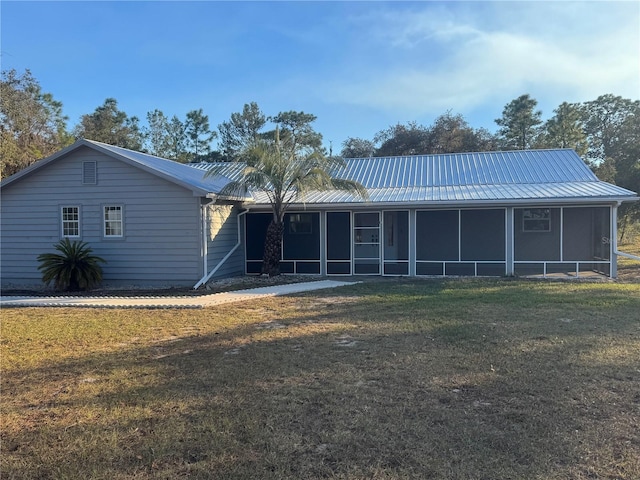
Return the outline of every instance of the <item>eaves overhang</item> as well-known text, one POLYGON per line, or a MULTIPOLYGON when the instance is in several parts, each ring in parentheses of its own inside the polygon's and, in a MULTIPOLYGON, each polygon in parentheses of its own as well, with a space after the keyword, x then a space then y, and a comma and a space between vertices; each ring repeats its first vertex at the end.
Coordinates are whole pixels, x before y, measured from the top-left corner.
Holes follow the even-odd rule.
MULTIPOLYGON (((487 200, 463 201, 465 200, 449 201, 376 202, 365 202, 319 203, 289 203, 287 210, 324 210, 385 209, 418 209, 423 208, 432 209, 455 208, 500 207, 542 206, 585 205, 613 205, 625 202, 632 202, 640 200, 640 197, 590 197, 588 198, 551 198, 547 199, 537 198, 533 199, 487 200)), ((269 210, 272 205, 265 203, 254 203, 244 206, 250 211, 269 210)))

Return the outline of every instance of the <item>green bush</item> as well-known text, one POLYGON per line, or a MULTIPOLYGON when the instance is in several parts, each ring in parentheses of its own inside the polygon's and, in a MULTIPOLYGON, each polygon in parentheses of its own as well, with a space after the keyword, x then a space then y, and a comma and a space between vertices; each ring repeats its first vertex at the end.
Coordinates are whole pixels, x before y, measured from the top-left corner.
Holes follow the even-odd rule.
POLYGON ((66 237, 53 247, 61 253, 46 253, 38 256, 39 265, 38 269, 42 271, 44 283, 48 285, 53 281, 55 290, 73 291, 88 290, 101 283, 103 273, 100 264, 107 262, 100 257, 92 255, 92 250, 86 243, 79 241, 71 241, 66 237))

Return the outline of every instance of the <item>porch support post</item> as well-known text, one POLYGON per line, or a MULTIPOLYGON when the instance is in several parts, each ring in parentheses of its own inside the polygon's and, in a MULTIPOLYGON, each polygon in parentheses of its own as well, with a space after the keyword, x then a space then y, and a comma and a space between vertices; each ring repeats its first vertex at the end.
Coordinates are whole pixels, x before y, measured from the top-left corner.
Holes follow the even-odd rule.
POLYGON ((611 208, 611 212, 610 216, 611 220, 610 232, 611 230, 610 245, 610 278, 617 278, 617 250, 618 252, 617 243, 617 216, 618 204, 614 204, 611 208))
POLYGON ((324 276, 327 274, 326 269, 326 262, 327 254, 326 256, 327 245, 326 226, 326 222, 327 212, 322 210, 319 214, 319 229, 320 259, 320 274, 324 276))
POLYGON ((416 252, 417 248, 416 241, 417 243, 416 228, 416 217, 417 217, 415 208, 414 209, 409 210, 409 257, 408 255, 409 262, 409 276, 416 276, 416 252))
POLYGON ((506 207, 506 213, 505 243, 506 249, 505 248, 506 256, 506 276, 514 276, 514 207, 506 207))

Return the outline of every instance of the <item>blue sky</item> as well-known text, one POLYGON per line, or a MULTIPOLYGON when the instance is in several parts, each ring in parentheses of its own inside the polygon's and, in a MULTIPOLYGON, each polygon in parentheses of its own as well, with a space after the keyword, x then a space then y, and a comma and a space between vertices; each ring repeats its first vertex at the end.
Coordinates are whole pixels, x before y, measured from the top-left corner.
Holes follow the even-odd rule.
POLYGON ((269 115, 288 110, 300 110, 317 115, 316 129, 323 134, 327 146, 331 140, 336 152, 347 137, 372 138, 376 132, 398 122, 415 121, 427 125, 447 110, 464 115, 472 126, 496 130, 494 119, 499 117, 505 104, 525 92, 537 99, 546 119, 562 101, 581 102, 609 93, 633 99, 640 99, 640 2, 479 2, 164 2, 34 2, 0 1, 2 69, 30 69, 45 90, 62 102, 71 128, 83 114, 91 113, 109 97, 117 98, 120 109, 143 120, 147 112, 156 109, 183 118, 189 110, 203 108, 213 128, 253 100, 269 115))

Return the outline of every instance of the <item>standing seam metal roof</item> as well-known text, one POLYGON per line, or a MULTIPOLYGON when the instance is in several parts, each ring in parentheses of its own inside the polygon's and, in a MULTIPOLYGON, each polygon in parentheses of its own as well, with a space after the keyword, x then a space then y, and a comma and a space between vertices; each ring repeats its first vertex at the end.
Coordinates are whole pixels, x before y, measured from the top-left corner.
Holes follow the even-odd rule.
MULTIPOLYGON (((368 189, 371 202, 436 202, 547 200, 562 199, 609 200, 614 199, 635 200, 634 192, 600 181, 576 153, 569 149, 543 150, 492 152, 346 159, 344 166, 331 173, 336 177, 358 181, 368 189)), ((304 204, 363 203, 363 199, 345 192, 329 191, 308 194, 304 200, 304 204)), ((263 192, 252 192, 257 204, 268 203, 263 192)))

